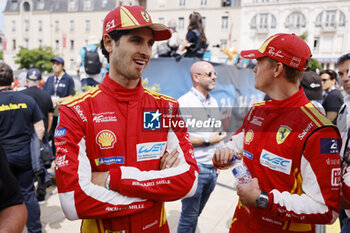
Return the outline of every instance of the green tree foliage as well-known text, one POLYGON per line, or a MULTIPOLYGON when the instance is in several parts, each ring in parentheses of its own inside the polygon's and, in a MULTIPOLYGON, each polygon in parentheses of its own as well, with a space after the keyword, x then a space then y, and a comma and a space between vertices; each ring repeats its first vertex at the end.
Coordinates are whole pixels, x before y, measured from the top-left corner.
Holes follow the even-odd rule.
POLYGON ((3 60, 3 51, 0 51, 0 60, 3 60))
MULTIPOLYGON (((321 65, 316 59, 312 58, 311 57, 310 63, 307 69, 307 71, 321 72, 320 71, 322 70, 322 66, 321 65)), ((305 41, 306 40, 308 36, 308 32, 307 31, 305 32, 299 36, 299 37, 305 41)))
POLYGON ((29 69, 34 67, 39 69, 39 70, 43 72, 45 71, 52 72, 52 64, 50 61, 52 58, 56 56, 53 51, 51 47, 48 46, 44 47, 39 47, 38 49, 34 49, 30 50, 22 47, 20 47, 20 51, 16 54, 17 58, 14 62, 20 65, 20 69, 25 68, 25 69, 29 69))

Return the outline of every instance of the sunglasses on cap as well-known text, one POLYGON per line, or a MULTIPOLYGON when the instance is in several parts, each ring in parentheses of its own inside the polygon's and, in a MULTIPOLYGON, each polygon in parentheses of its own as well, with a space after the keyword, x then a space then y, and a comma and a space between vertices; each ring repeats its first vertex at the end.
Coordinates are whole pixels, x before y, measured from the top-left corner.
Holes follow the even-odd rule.
POLYGON ((197 73, 199 75, 206 75, 210 77, 214 76, 212 75, 217 76, 217 72, 215 71, 209 71, 211 72, 197 73))

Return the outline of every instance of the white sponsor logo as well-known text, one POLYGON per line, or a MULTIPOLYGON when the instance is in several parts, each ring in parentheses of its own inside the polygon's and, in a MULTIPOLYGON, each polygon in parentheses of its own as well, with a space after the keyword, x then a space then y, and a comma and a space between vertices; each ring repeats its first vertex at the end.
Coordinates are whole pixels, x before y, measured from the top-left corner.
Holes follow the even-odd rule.
POLYGON ((67 144, 67 141, 62 141, 60 142, 56 142, 54 143, 56 147, 59 146, 67 144))
POLYGON ((290 63, 291 66, 295 67, 299 67, 301 60, 300 58, 294 57, 293 57, 290 63))
POLYGON ((83 122, 87 122, 87 119, 83 113, 83 111, 81 110, 79 105, 75 106, 74 107, 75 111, 76 110, 80 117, 83 121, 83 122))
POLYGON ((339 168, 333 168, 331 174, 332 174, 331 177, 331 185, 334 186, 339 186, 340 184, 341 173, 341 169, 339 168))
POLYGON ((255 55, 256 54, 252 53, 245 56, 246 57, 254 57, 255 55))
POLYGON ((254 116, 250 123, 260 126, 262 125, 264 118, 256 116, 254 116))
POLYGON ((269 151, 263 150, 260 156, 260 164, 271 169, 272 170, 278 171, 289 175, 291 170, 292 162, 292 160, 281 157, 270 152, 269 151))
POLYGON ((166 144, 166 142, 154 142, 152 143, 147 143, 137 144, 137 161, 145 161, 149 160, 158 159, 163 156, 165 150, 166 144))
POLYGON ((155 220, 155 221, 143 227, 143 230, 147 229, 157 224, 158 222, 158 220, 155 220))
POLYGON ((280 50, 279 49, 276 53, 275 50, 277 50, 273 47, 269 47, 269 49, 268 53, 272 56, 277 56, 282 58, 285 56, 281 55, 282 51, 280 50))
POLYGON ((61 147, 57 147, 56 152, 67 153, 68 153, 68 152, 67 148, 61 147))
POLYGON ((303 132, 298 135, 298 137, 301 141, 307 133, 311 128, 313 125, 313 124, 314 123, 310 122, 307 127, 303 130, 303 132))
POLYGON ((55 162, 56 166, 56 170, 61 167, 66 166, 69 164, 69 160, 66 159, 66 155, 61 155, 63 156, 57 156, 55 162))
POLYGON ((118 121, 117 120, 116 116, 109 116, 97 115, 99 116, 94 116, 93 121, 93 122, 97 123, 106 122, 118 121))

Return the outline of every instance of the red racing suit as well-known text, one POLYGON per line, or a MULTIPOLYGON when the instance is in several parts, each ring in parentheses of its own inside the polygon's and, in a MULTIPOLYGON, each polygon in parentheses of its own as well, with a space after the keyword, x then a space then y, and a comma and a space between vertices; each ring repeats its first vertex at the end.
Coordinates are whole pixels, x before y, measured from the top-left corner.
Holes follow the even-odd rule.
POLYGON ((244 120, 242 127, 233 135, 229 144, 237 153, 242 153, 244 162, 254 177, 258 178, 260 189, 267 192, 269 197, 269 205, 265 210, 250 206, 244 206, 239 200, 231 225, 230 232, 260 233, 265 232, 273 233, 282 232, 315 232, 315 224, 330 224, 336 220, 339 210, 340 180, 340 159, 339 155, 341 143, 339 132, 336 127, 309 102, 305 96, 302 88, 291 97, 281 101, 271 100, 254 105, 250 110, 244 120))
POLYGON ((62 208, 68 220, 83 219, 81 229, 83 233, 92 233, 119 232, 128 233, 169 232, 164 206, 164 201, 170 201, 192 196, 196 190, 198 169, 186 128, 179 126, 178 104, 176 100, 143 88, 141 81, 138 87, 134 89, 129 89, 121 86, 112 80, 107 74, 102 83, 97 87, 61 105, 59 109, 59 123, 55 131, 56 159, 56 177, 59 196, 62 208), (176 148, 180 152, 181 162, 177 167, 159 170, 160 159, 166 150, 170 152, 176 148), (110 171, 110 190, 92 183, 91 176, 93 171, 110 171), (170 127, 163 127, 162 120, 169 121, 170 118, 173 122, 170 127))

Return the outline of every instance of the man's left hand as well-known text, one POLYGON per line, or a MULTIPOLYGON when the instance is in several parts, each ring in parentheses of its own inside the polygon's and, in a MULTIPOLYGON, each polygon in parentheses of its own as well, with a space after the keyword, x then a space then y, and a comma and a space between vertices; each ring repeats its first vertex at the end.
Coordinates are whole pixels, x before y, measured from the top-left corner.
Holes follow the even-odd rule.
POLYGON ((159 170, 163 170, 169 168, 178 166, 178 165, 180 162, 180 158, 178 157, 179 153, 176 149, 175 150, 170 153, 170 154, 167 152, 165 152, 161 159, 159 167, 159 170))
POLYGON ((92 172, 92 176, 91 181, 96 185, 102 186, 103 187, 107 187, 105 186, 106 184, 106 180, 109 173, 109 171, 105 172, 92 172))
POLYGON ((239 196, 241 203, 247 206, 252 206, 256 207, 256 200, 259 196, 261 192, 260 188, 259 187, 258 180, 257 178, 253 178, 250 183, 245 184, 241 184, 237 185, 237 195, 239 196))

